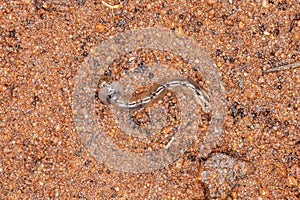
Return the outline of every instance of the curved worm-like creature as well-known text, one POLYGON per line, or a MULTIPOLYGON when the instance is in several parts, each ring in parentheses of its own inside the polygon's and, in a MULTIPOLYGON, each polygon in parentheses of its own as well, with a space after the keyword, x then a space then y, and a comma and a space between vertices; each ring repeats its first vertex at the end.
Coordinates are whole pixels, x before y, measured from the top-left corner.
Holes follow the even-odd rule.
POLYGON ((167 90, 175 90, 181 88, 185 90, 189 90, 195 97, 197 102, 202 108, 203 112, 208 113, 211 107, 211 103, 209 95, 201 88, 197 84, 192 81, 183 78, 181 79, 174 79, 166 81, 162 84, 159 85, 152 90, 146 95, 140 95, 144 97, 137 98, 133 100, 129 98, 124 97, 122 87, 119 83, 115 81, 111 83, 107 81, 107 79, 100 82, 100 88, 99 93, 100 100, 104 103, 111 103, 115 106, 121 109, 128 110, 136 110, 145 107, 161 97, 167 90))

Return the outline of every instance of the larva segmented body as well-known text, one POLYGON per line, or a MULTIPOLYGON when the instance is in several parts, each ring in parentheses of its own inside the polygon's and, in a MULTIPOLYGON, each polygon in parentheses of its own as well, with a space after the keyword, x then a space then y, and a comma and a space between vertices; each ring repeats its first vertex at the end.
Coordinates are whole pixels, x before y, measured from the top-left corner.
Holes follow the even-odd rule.
POLYGON ((186 79, 173 79, 167 81, 153 89, 149 94, 141 98, 137 98, 136 100, 131 100, 127 98, 122 97, 123 95, 122 90, 122 86, 116 82, 109 83, 105 81, 101 83, 102 88, 100 88, 99 96, 103 103, 111 103, 121 109, 128 110, 134 110, 139 109, 145 107, 157 99, 160 98, 163 93, 168 89, 173 90, 177 88, 181 88, 185 90, 190 90, 193 94, 196 99, 197 103, 201 105, 203 111, 207 113, 209 112, 211 105, 210 98, 208 94, 201 88, 193 82, 186 79))

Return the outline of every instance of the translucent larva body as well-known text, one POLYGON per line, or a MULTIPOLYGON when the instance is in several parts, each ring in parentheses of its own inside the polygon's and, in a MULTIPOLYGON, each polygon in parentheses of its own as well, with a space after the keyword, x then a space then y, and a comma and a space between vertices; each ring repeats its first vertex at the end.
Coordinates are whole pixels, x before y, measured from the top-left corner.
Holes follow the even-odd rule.
POLYGON ((121 109, 128 110, 134 110, 142 108, 147 106, 162 96, 163 93, 167 90, 174 90, 178 89, 189 90, 188 92, 193 94, 196 99, 197 103, 199 103, 203 111, 207 113, 209 112, 211 106, 210 97, 205 91, 192 81, 185 79, 173 79, 164 82, 156 87, 146 95, 141 95, 142 97, 133 100, 129 98, 124 97, 123 92, 123 88, 118 82, 114 81, 110 83, 103 81, 100 88, 99 93, 100 100, 105 103, 111 103, 121 109))

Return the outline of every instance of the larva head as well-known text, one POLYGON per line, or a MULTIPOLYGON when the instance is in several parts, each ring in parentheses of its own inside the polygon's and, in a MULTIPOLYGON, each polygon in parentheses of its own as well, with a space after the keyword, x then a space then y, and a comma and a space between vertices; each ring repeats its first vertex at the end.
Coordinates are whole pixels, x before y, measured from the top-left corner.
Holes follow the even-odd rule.
POLYGON ((103 103, 107 104, 111 103, 112 99, 114 102, 120 96, 123 94, 123 87, 119 83, 115 81, 111 83, 105 82, 105 81, 100 84, 100 87, 98 95, 100 99, 103 103))

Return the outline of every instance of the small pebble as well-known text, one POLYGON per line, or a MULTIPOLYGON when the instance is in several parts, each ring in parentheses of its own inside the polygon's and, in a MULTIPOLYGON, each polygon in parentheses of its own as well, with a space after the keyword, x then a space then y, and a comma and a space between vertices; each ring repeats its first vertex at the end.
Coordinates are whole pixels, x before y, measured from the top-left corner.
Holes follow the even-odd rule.
POLYGON ((269 197, 270 195, 270 194, 269 190, 265 187, 261 188, 259 190, 260 195, 264 197, 269 197))
POLYGON ((207 0, 207 2, 209 5, 213 5, 219 2, 217 1, 219 0, 207 0))
POLYGON ((103 33, 106 29, 106 27, 102 24, 100 23, 95 26, 97 27, 95 27, 97 32, 99 33, 103 33))
POLYGON ((287 186, 292 187, 293 186, 297 186, 298 184, 298 183, 295 177, 291 176, 288 176, 286 182, 287 186))
POLYGON ((154 78, 154 74, 151 72, 150 71, 148 78, 149 76, 149 80, 150 79, 154 78))
POLYGON ((238 197, 238 196, 237 192, 232 192, 231 195, 233 199, 237 199, 238 197))

